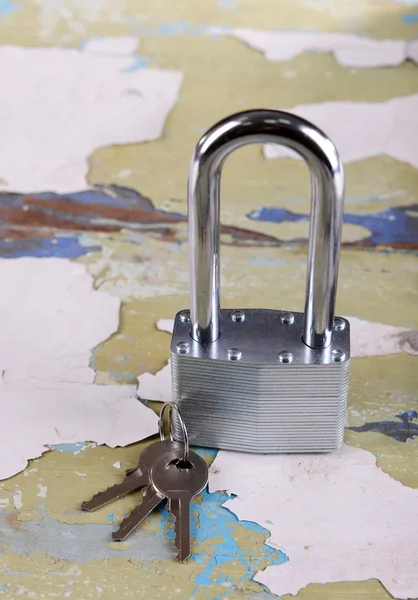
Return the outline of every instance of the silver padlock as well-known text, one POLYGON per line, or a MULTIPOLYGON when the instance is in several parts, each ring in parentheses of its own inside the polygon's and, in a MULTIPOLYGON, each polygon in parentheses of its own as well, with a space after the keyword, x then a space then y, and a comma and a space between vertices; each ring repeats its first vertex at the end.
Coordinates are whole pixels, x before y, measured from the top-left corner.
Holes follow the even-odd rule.
MULTIPOLYGON (((191 443, 207 447, 265 453, 278 452, 327 452, 339 448, 343 442, 350 358, 350 329, 348 320, 334 315, 344 204, 344 175, 338 153, 332 142, 312 124, 292 114, 269 110, 250 110, 228 117, 211 128, 198 142, 191 160, 188 185, 190 290, 190 311, 184 310, 176 315, 171 346, 173 400, 180 408, 187 425, 191 443), (220 309, 219 261, 220 177, 224 161, 231 152, 244 145, 261 142, 283 145, 297 152, 307 163, 311 172, 312 194, 305 313, 259 309, 220 309)), ((182 438, 178 423, 174 428, 174 437, 182 438)))

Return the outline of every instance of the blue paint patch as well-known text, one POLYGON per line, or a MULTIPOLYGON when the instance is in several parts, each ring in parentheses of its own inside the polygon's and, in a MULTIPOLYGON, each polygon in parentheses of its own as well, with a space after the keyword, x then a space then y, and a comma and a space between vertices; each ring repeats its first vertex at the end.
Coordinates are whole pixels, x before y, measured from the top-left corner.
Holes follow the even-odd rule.
POLYGON ((140 57, 136 57, 134 61, 129 65, 121 69, 121 72, 126 73, 128 73, 136 71, 147 67, 149 63, 148 59, 140 57))
MULTIPOLYGON (((233 561, 239 562, 241 566, 245 566, 245 572, 240 580, 233 586, 226 588, 222 597, 226 597, 237 590, 235 586, 243 583, 247 580, 251 580, 259 568, 260 563, 265 561, 270 565, 279 565, 288 561, 288 557, 284 553, 266 545, 260 548, 260 553, 256 560, 254 556, 248 555, 240 548, 235 539, 234 528, 239 525, 256 534, 262 533, 268 536, 268 531, 256 523, 239 521, 236 516, 221 505, 230 498, 225 492, 217 492, 210 494, 205 491, 201 503, 197 505, 197 516, 199 524, 199 529, 194 522, 193 527, 196 537, 196 544, 213 539, 210 553, 193 554, 193 558, 200 564, 204 565, 203 570, 197 575, 195 582, 197 586, 227 583, 231 579, 225 574, 219 574, 218 569, 224 564, 233 561)), ((197 593, 200 588, 196 587, 193 593, 197 593)))
POLYGON ((213 24, 199 24, 187 22, 170 22, 168 23, 164 23, 156 27, 150 27, 146 25, 140 25, 135 27, 135 31, 140 35, 153 36, 176 36, 181 35, 193 37, 199 37, 205 34, 213 28, 213 24))
POLYGON ((235 1, 233 0, 218 0, 218 5, 222 8, 230 10, 236 10, 238 7, 235 1))
POLYGON ((84 47, 89 44, 89 42, 97 40, 104 40, 105 38, 105 36, 98 35, 91 38, 85 39, 87 40, 82 40, 80 44, 80 48, 82 49, 86 48, 84 47))
POLYGON ((19 8, 16 4, 16 3, 10 0, 0 0, 0 16, 4 16, 12 14, 18 11, 20 9, 19 8))
POLYGON ((176 23, 166 23, 159 26, 158 30, 159 34, 164 36, 169 35, 180 35, 186 33, 190 27, 190 23, 184 22, 180 22, 176 23))
MULTIPOLYGON (((223 565, 234 561, 245 567, 245 571, 240 579, 226 589, 221 598, 226 598, 247 581, 252 579, 260 568, 260 564, 264 561, 268 565, 281 565, 289 560, 285 554, 268 545, 257 548, 261 552, 257 557, 251 552, 247 555, 245 550, 241 549, 235 539, 234 529, 237 525, 257 534, 262 533, 268 536, 268 531, 254 522, 239 521, 235 515, 221 505, 232 497, 223 492, 215 492, 210 494, 205 490, 202 495, 202 501, 194 505, 191 512, 191 536, 194 540, 194 551, 189 560, 194 560, 203 567, 194 580, 196 587, 192 592, 191 599, 202 592, 202 586, 233 582, 226 570, 223 574, 218 574, 223 565), (203 550, 198 547, 210 542, 209 551, 203 550)), ((174 539, 174 526, 167 527, 167 523, 174 520, 163 504, 150 516, 150 523, 158 527, 156 535, 163 538, 174 539)))
POLYGON ((412 24, 418 23, 418 13, 408 13, 410 14, 403 15, 403 17, 402 18, 405 23, 412 24))
POLYGON ((10 586, 11 585, 7 584, 0 583, 0 592, 9 592, 10 590, 10 586))
MULTIPOLYGON (((130 381, 134 382, 137 381, 137 375, 133 374, 120 373, 116 371, 110 370, 105 371, 109 374, 109 376, 117 380, 130 381)), ((92 366, 91 362, 90 365, 92 369, 93 367, 95 371, 96 369, 92 366)))
POLYGON ((108 521, 114 522, 116 519, 116 514, 114 513, 112 513, 107 516, 108 521))
POLYGON ((42 511, 43 510, 46 508, 46 504, 45 503, 41 503, 39 507, 42 511))
MULTIPOLYGON (((418 230, 418 204, 408 206, 392 207, 374 214, 364 214, 344 213, 344 223, 358 225, 370 231, 370 235, 351 244, 353 246, 376 246, 380 245, 397 247, 401 249, 417 250, 418 230)), ((278 207, 265 207, 253 211, 247 216, 252 220, 276 223, 309 221, 309 215, 295 213, 278 207)))
POLYGON ((35 240, 31 239, 13 238, 0 239, 0 255, 4 258, 18 258, 28 256, 39 258, 45 258, 50 257, 76 259, 90 252, 102 250, 99 246, 92 246, 86 247, 81 245, 77 237, 73 235, 67 236, 60 235, 59 237, 48 237, 35 240))
POLYGON ((279 223, 284 222, 296 222, 305 220, 305 221, 309 220, 309 215, 302 215, 294 213, 285 209, 280 208, 276 207, 264 207, 253 211, 247 215, 251 220, 279 223))
POLYGON ((56 445, 52 445, 51 448, 63 452, 74 452, 72 453, 77 454, 80 452, 85 449, 85 444, 82 442, 77 442, 75 443, 64 443, 56 445))
POLYGON ((287 265, 288 261, 278 258, 274 259, 254 258, 253 258, 249 260, 249 264, 256 266, 283 266, 287 265))
POLYGON ((193 448, 193 451, 201 457, 204 458, 207 456, 211 456, 214 459, 217 455, 218 451, 217 449, 207 448, 193 448))
POLYGON ((0 212, 3 218, 0 222, 0 226, 5 232, 0 242, 0 256, 4 258, 16 258, 31 256, 39 258, 52 257, 76 259, 91 252, 100 251, 97 240, 86 232, 90 231, 105 232, 110 236, 121 229, 137 228, 152 223, 156 229, 164 229, 164 224, 187 220, 184 215, 166 212, 156 209, 151 200, 132 189, 114 185, 104 188, 97 188, 69 194, 59 194, 48 192, 30 195, 0 192, 0 212), (26 225, 23 235, 16 236, 14 226, 21 225, 22 215, 27 215, 24 221, 26 225), (31 211, 36 211, 36 223, 32 225, 30 219, 31 211), (133 214, 137 214, 137 220, 132 219, 133 214))
MULTIPOLYGON (((81 563, 118 557, 139 559, 142 563, 140 569, 146 568, 155 560, 173 562, 174 548, 172 542, 174 535, 174 520, 163 503, 147 519, 148 523, 154 525, 154 531, 139 527, 136 533, 129 538, 127 547, 122 550, 115 549, 112 544, 111 533, 115 526, 115 514, 108 515, 109 524, 99 524, 89 523, 87 514, 85 523, 69 525, 56 520, 45 514, 39 521, 29 521, 24 523, 18 535, 8 535, 10 527, 3 513, 0 513, 0 529, 6 534, 9 544, 7 551, 27 555, 34 546, 39 553, 50 556, 57 560, 81 563)), ((234 538, 236 527, 242 527, 249 531, 249 535, 263 533, 267 537, 267 530, 252 522, 239 522, 235 515, 221 505, 229 498, 225 492, 209 493, 205 491, 198 502, 193 503, 191 509, 191 534, 193 538, 193 553, 190 559, 201 565, 202 569, 195 579, 196 588, 191 597, 201 591, 204 585, 228 583, 232 581, 228 571, 227 563, 237 561, 244 568, 243 573, 236 585, 226 588, 222 598, 228 597, 239 586, 252 579, 259 569, 262 562, 268 565, 279 565, 288 561, 287 555, 267 545, 257 547, 257 556, 240 548, 234 538), (225 570, 223 574, 218 573, 223 564, 225 570)))
POLYGON ((19 535, 12 535, 13 531, 7 521, 7 512, 2 512, 0 516, 0 530, 5 533, 9 546, 8 550, 0 550, 0 555, 6 552, 15 552, 27 556, 34 547, 39 554, 44 554, 58 560, 65 560, 72 563, 84 563, 94 560, 104 560, 112 558, 134 558, 147 563, 156 560, 169 561, 173 560, 173 549, 172 544, 169 540, 160 538, 153 532, 139 528, 137 535, 133 535, 129 539, 130 546, 122 551, 108 546, 112 543, 111 533, 115 528, 114 524, 98 524, 86 523, 69 525, 56 520, 45 514, 42 519, 35 521, 26 521, 19 531, 19 535))
POLYGON ((360 426, 347 427, 348 430, 360 433, 367 432, 377 432, 392 438, 393 439, 398 442, 405 443, 418 437, 418 424, 412 422, 418 418, 418 412, 414 409, 393 416, 399 420, 397 421, 392 421, 384 420, 377 422, 366 422, 360 426))

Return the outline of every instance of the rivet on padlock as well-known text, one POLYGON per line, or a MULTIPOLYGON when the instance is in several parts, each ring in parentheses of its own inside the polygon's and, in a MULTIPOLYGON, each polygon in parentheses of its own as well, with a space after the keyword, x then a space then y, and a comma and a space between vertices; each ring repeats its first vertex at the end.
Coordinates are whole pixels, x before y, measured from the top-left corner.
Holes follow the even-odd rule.
MULTIPOLYGON (((216 124, 198 142, 190 164, 188 188, 190 295, 190 319, 183 310, 176 316, 171 347, 173 401, 178 404, 187 423, 191 443, 218 448, 258 452, 325 452, 337 449, 343 442, 350 356, 350 330, 348 321, 334 315, 344 202, 344 176, 337 150, 325 134, 310 123, 292 114, 269 110, 252 110, 233 115, 216 124), (232 150, 251 143, 272 143, 284 145, 299 153, 309 166, 312 180, 312 194, 306 294, 304 313, 262 309, 220 309, 219 263, 220 177, 223 163, 232 150)), ((175 435, 181 437, 181 431, 175 426, 175 435)))

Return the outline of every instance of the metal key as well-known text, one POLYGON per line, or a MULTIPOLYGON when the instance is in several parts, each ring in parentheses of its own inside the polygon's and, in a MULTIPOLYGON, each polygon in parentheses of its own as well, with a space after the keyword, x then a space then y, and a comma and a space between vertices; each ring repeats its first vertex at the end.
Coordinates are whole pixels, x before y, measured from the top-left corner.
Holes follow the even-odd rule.
MULTIPOLYGON (((167 450, 161 455, 155 456, 155 462, 150 466, 149 473, 149 483, 144 491, 141 504, 139 505, 122 521, 118 530, 112 533, 113 540, 118 541, 122 541, 139 526, 142 521, 167 497, 164 493, 159 491, 153 484, 152 473, 154 465, 161 462, 163 466, 168 464, 171 461, 179 461, 184 460, 184 446, 175 442, 171 442, 174 447, 168 451, 167 450)), ((165 442, 160 442, 157 444, 162 444, 165 442)))
POLYGON ((208 468, 204 460, 193 452, 189 452, 186 460, 178 457, 178 453, 173 451, 168 453, 152 466, 150 474, 153 486, 159 494, 168 498, 170 510, 175 518, 175 547, 178 551, 177 560, 183 563, 191 554, 190 532, 190 501, 207 486, 208 478, 208 468))
POLYGON ((84 511, 93 511, 129 493, 140 489, 150 485, 150 470, 153 464, 169 451, 177 450, 180 456, 183 452, 183 446, 179 443, 172 441, 166 440, 164 441, 158 441, 153 443, 144 449, 138 460, 138 464, 136 468, 128 469, 124 480, 120 483, 110 487, 96 494, 88 501, 82 503, 81 508, 84 511))

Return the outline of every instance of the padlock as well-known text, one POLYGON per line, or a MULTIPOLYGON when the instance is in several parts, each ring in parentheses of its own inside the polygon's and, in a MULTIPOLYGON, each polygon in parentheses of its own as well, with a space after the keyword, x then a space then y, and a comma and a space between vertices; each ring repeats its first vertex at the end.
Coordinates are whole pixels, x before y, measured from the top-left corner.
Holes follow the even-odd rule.
MULTIPOLYGON (((179 312, 175 319, 171 347, 171 359, 173 400, 179 407, 186 423, 191 443, 207 447, 263 453, 282 452, 328 452, 338 448, 343 444, 350 358, 350 326, 346 319, 334 315, 344 204, 344 178, 342 165, 336 148, 327 136, 311 123, 293 114, 270 110, 250 110, 233 115, 216 124, 200 139, 193 154, 189 170, 188 194, 190 292, 190 309, 179 312), (219 276, 220 176, 224 160, 234 150, 245 145, 259 142, 283 145, 298 153, 308 164, 311 174, 311 209, 305 308, 304 313, 276 310, 239 308, 221 310, 219 276)), ((180 424, 174 424, 174 437, 181 439, 180 424)))

